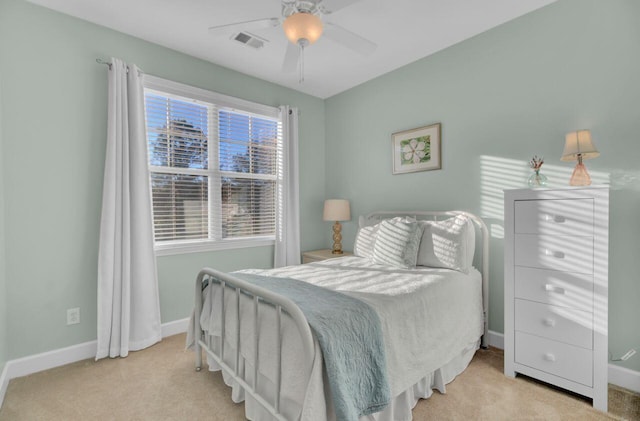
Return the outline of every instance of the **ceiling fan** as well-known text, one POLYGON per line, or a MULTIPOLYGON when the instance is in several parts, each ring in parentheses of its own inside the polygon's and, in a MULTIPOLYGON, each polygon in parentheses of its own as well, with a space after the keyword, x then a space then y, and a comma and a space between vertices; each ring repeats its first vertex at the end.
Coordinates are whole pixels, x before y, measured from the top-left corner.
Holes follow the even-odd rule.
POLYGON ((248 31, 272 28, 281 25, 289 41, 283 62, 282 69, 286 72, 293 72, 300 63, 300 83, 304 81, 304 49, 318 40, 322 34, 349 49, 363 55, 370 55, 377 48, 376 44, 338 25, 322 20, 322 18, 361 0, 282 0, 281 17, 274 17, 214 26, 209 28, 209 33, 216 36, 226 35, 235 31, 248 31))

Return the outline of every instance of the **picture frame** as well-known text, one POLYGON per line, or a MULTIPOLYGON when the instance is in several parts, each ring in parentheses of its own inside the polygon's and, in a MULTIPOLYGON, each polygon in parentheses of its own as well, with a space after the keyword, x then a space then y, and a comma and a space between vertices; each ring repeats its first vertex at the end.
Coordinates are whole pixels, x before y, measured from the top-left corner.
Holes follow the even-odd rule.
POLYGON ((392 165, 393 175, 398 174, 441 169, 441 124, 437 123, 431 125, 403 131, 392 134, 392 165))

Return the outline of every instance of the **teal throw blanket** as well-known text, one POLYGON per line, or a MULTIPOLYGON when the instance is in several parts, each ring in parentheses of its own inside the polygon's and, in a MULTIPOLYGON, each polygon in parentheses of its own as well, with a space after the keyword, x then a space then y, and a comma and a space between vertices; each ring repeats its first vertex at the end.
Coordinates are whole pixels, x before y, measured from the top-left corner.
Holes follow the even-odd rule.
POLYGON ((337 420, 356 421, 360 416, 375 413, 385 408, 390 403, 390 389, 388 383, 383 337, 380 320, 376 312, 367 304, 350 296, 305 282, 289 278, 279 278, 240 273, 233 273, 236 277, 289 298, 298 305, 304 314, 321 347, 337 420))

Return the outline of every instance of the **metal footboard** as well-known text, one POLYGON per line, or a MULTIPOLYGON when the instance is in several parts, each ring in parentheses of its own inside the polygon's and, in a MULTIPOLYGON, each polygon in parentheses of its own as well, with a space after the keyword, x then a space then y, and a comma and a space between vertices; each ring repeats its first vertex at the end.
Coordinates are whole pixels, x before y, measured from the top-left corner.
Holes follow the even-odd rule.
POLYGON ((196 370, 200 371, 202 364, 202 348, 206 351, 208 355, 250 395, 278 420, 285 420, 280 411, 280 399, 282 388, 282 341, 283 337, 282 324, 283 310, 292 319, 299 332, 302 339, 302 349, 306 356, 314 357, 314 346, 313 337, 308 322, 299 307, 290 299, 227 274, 210 268, 204 268, 198 274, 195 286, 195 303, 194 330, 196 361, 196 370), (274 401, 269 403, 258 391, 259 363, 259 349, 258 308, 263 302, 274 306, 276 314, 276 348, 274 352, 277 356, 274 401), (220 311, 221 333, 219 355, 205 339, 200 323, 203 299, 203 281, 212 278, 220 283, 222 298, 220 311), (252 297, 253 305, 254 348, 252 358, 248 359, 254 368, 252 384, 248 384, 239 371, 240 363, 241 311, 240 304, 241 293, 252 297), (236 298, 234 302, 237 318, 235 330, 236 342, 235 365, 231 368, 224 360, 226 328, 225 294, 228 288, 234 289, 236 298))

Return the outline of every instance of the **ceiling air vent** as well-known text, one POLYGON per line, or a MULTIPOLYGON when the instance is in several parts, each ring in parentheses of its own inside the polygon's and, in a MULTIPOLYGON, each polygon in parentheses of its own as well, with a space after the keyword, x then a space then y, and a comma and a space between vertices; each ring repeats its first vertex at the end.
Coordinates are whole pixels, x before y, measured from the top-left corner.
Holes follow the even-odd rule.
POLYGON ((262 48, 267 40, 261 38, 249 33, 245 32, 240 32, 232 37, 232 39, 245 45, 253 48, 258 49, 262 48))

